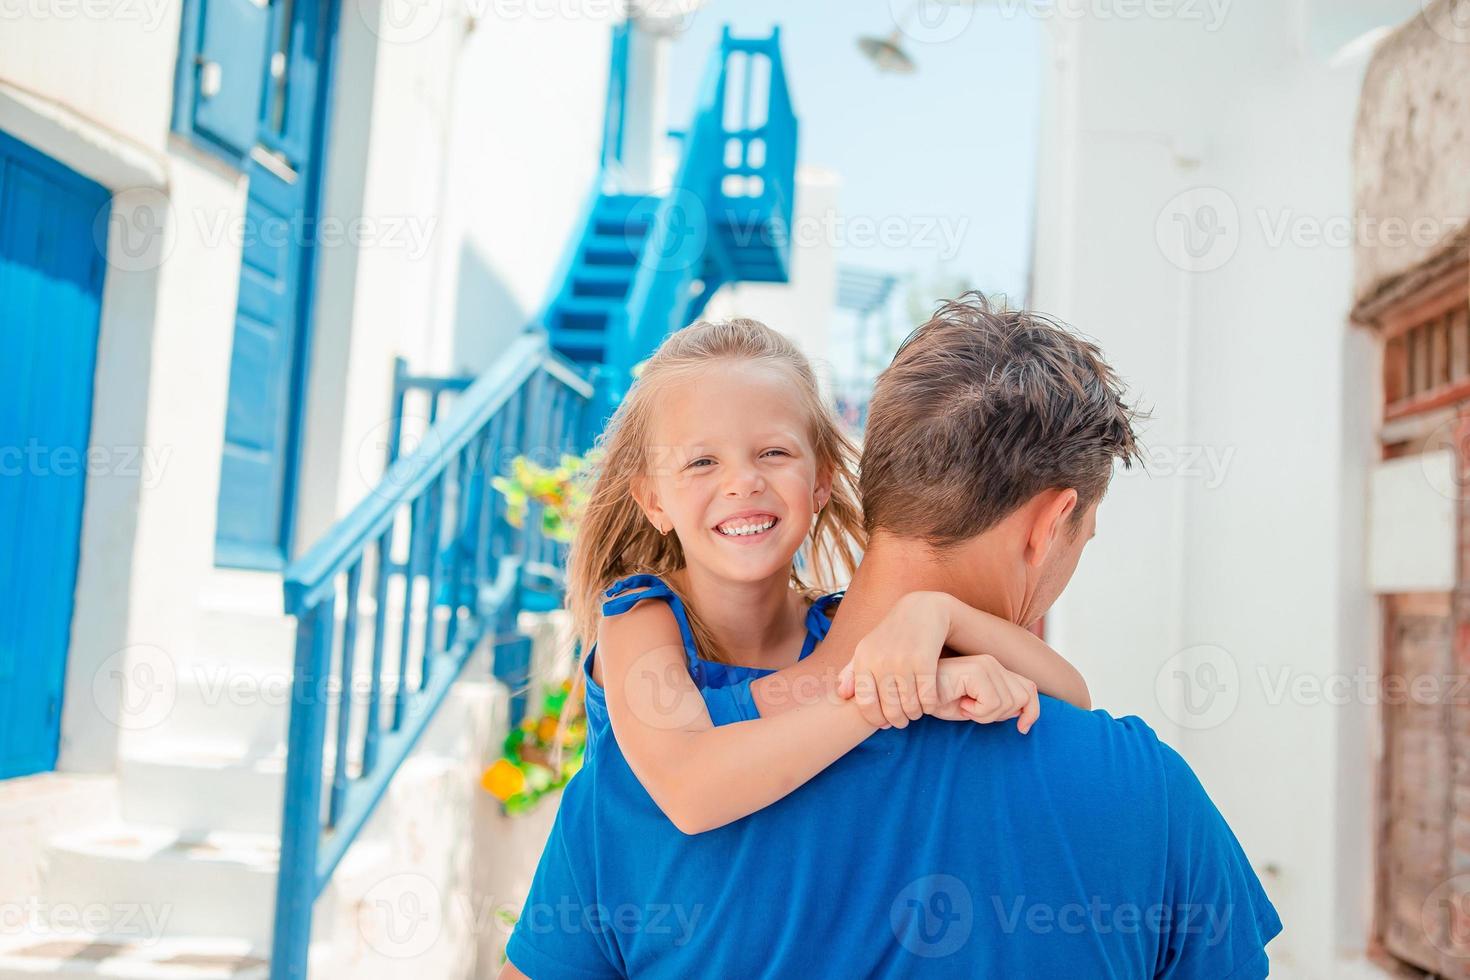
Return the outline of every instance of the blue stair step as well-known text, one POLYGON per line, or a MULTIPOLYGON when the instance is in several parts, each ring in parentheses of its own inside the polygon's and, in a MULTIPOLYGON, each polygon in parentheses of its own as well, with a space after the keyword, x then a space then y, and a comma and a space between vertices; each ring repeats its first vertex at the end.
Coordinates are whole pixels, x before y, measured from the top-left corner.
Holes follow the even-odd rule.
POLYGON ((653 211, 639 212, 626 215, 608 214, 599 211, 594 214, 592 225, 594 235, 598 236, 622 238, 632 240, 640 240, 647 235, 652 223, 653 211))
POLYGON ((655 197, 632 195, 607 195, 600 198, 595 206, 583 247, 584 260, 590 264, 601 265, 632 264, 641 251, 656 211, 659 199, 655 197))
POLYGON ((616 299, 620 300, 626 297, 633 281, 634 267, 627 265, 605 265, 601 266, 580 264, 571 272, 572 295, 576 297, 616 299))
POLYGON ((636 264, 642 249, 642 238, 631 240, 624 236, 609 236, 593 235, 585 239, 581 254, 581 260, 584 265, 630 267, 636 264))
POLYGON ((597 203, 596 210, 598 214, 621 218, 637 210, 651 214, 655 210, 660 199, 656 196, 642 195, 618 195, 614 194, 601 196, 597 203))
POLYGON ((606 334, 602 331, 560 329, 552 331, 550 337, 553 347, 565 355, 581 361, 603 354, 606 346, 606 334))
POLYGON ((588 331, 605 331, 613 313, 620 309, 621 304, 604 298, 580 298, 572 297, 560 300, 553 308, 550 325, 554 336, 561 331, 583 332, 588 331))

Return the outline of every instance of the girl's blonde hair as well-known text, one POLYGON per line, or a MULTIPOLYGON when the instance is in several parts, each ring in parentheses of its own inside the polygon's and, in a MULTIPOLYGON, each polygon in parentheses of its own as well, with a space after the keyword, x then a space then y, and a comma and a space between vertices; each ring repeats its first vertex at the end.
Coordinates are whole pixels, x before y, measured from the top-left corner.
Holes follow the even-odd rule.
MULTIPOLYGON (((792 567, 791 580, 794 587, 812 597, 848 580, 867 540, 855 489, 858 450, 822 399, 810 362, 794 343, 776 331, 753 319, 738 318, 717 322, 701 321, 669 335, 646 364, 598 440, 599 456, 591 477, 593 481, 569 555, 568 604, 583 651, 590 650, 597 637, 604 590, 618 579, 641 572, 659 575, 678 592, 669 574, 685 567, 683 551, 676 534, 661 535, 649 522, 632 495, 635 480, 649 472, 655 414, 662 394, 671 386, 721 361, 766 363, 789 373, 806 410, 818 471, 832 476, 832 492, 792 567)), ((684 602, 700 657, 722 662, 727 658, 694 608, 684 602)))

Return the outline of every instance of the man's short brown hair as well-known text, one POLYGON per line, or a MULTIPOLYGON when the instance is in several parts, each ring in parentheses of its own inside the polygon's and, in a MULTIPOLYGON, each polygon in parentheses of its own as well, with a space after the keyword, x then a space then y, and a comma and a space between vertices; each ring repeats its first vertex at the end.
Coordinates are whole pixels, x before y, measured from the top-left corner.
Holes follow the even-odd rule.
POLYGON ((1117 458, 1130 465, 1136 453, 1133 423, 1137 415, 1123 400, 1122 385, 1096 345, 1040 313, 995 308, 982 294, 969 293, 948 302, 904 341, 890 366, 877 379, 865 434, 860 483, 866 528, 923 540, 940 548, 984 532, 1043 490, 1074 488, 1079 495, 1078 516, 1104 494, 1117 458))

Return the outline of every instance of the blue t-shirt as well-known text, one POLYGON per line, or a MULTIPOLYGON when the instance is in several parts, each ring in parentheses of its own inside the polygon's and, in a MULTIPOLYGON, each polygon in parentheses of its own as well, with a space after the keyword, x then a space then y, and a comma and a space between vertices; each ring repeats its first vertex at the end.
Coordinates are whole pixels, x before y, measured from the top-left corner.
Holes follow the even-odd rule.
MULTIPOLYGON (((614 737, 600 737, 564 793, 557 819, 506 953, 533 980, 603 977, 796 977, 1197 978, 1251 980, 1268 974, 1265 946, 1282 925, 1234 836, 1185 762, 1136 717, 1117 719, 1043 697, 1041 719, 1026 737, 1009 724, 979 725, 923 718, 903 730, 881 730, 791 795, 741 821, 695 836, 684 835, 666 819, 628 767, 614 737)), ((750 716, 746 698, 716 698, 728 721, 750 716)))

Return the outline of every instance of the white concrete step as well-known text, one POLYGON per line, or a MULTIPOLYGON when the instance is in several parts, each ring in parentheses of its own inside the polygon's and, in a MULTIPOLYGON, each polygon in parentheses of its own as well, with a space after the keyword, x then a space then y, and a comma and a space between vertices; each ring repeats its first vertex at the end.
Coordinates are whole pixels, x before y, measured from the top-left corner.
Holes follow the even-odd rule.
MULTIPOLYGON (((151 938, 132 931, 112 934, 37 926, 0 944, 0 980, 35 980, 39 977, 82 978, 113 978, 117 980, 268 980, 269 950, 236 938, 209 937, 151 938)), ((309 954, 312 976, 334 976, 327 968, 335 956, 329 943, 313 943, 309 954)))
POLYGON ((222 660, 258 663, 263 666, 288 669, 293 662, 296 625, 294 618, 280 614, 270 615, 238 610, 202 610, 200 628, 205 640, 201 642, 201 649, 222 660))
MULTIPOLYGON (((191 750, 210 755, 257 759, 276 754, 286 742, 294 671, 250 661, 199 658, 175 659, 153 647, 137 654, 150 660, 147 670, 133 666, 129 674, 159 679, 129 695, 136 708, 124 725, 124 751, 140 746, 154 756, 171 745, 184 744, 191 750)), ((364 654, 355 660, 354 677, 347 690, 353 702, 354 730, 361 732, 366 719, 366 705, 371 688, 371 660, 364 654)), ((384 665, 381 706, 386 724, 398 684, 396 658, 384 665)), ((335 709, 344 699, 340 680, 333 680, 320 695, 328 703, 328 732, 335 732, 335 709)), ((489 673, 485 656, 479 654, 461 674, 462 679, 489 673)), ((412 690, 419 686, 418 666, 410 661, 407 686, 412 690)))
MULTIPOLYGON (((213 659, 254 664, 262 667, 289 670, 294 662, 296 629, 295 619, 280 612, 267 612, 246 608, 207 608, 200 611, 200 649, 213 659)), ((402 627, 401 598, 390 598, 384 632, 389 646, 396 644, 402 627)), ((358 632, 359 638, 368 635, 373 625, 375 606, 371 595, 361 595, 359 607, 358 632)), ((414 610, 411 631, 422 630, 424 603, 420 594, 414 610)), ((342 630, 343 611, 338 610, 337 629, 342 630)), ((421 632, 412 632, 413 642, 418 643, 421 632)), ((395 596, 401 596, 401 590, 395 590, 395 596)))
MULTIPOLYGON (((197 648, 212 660, 244 664, 290 672, 294 661, 296 620, 283 612, 280 574, 217 569, 200 591, 197 648)), ((388 647, 395 650, 403 620, 403 592, 401 579, 390 580, 386 604, 385 633, 388 647)), ((369 637, 375 615, 374 581, 368 575, 358 596, 358 637, 369 637)), ((410 630, 415 645, 421 639, 428 593, 427 583, 420 581, 414 591, 410 630)), ((345 605, 339 601, 336 611, 338 632, 345 617, 345 605)), ((441 608, 435 611, 442 622, 447 613, 441 608)))
POLYGON ((284 774, 284 753, 278 753, 258 759, 196 749, 177 743, 170 746, 143 747, 119 758, 122 818, 130 823, 169 826, 187 834, 218 832, 278 834, 282 817, 284 774))
MULTIPOLYGON (((140 648, 147 670, 130 661, 122 675, 129 683, 113 810, 82 829, 57 828, 44 847, 33 847, 36 925, 23 931, 0 929, 0 979, 43 976, 131 978, 135 980, 264 980, 273 918, 285 760, 284 745, 291 699, 289 659, 261 649, 284 641, 278 626, 292 622, 246 609, 210 612, 216 627, 239 630, 241 644, 176 659, 155 647, 140 648), (78 910, 88 917, 80 922, 62 920, 78 910)), ((508 693, 489 678, 489 651, 483 649, 472 660, 315 905, 312 976, 395 980, 409 969, 421 975, 469 976, 454 959, 475 945, 459 911, 471 875, 466 821, 481 801, 475 788, 479 767, 490 762, 503 729, 508 693), (389 912, 438 897, 441 908, 434 950, 407 952, 423 927, 406 941, 389 912)), ((361 743, 369 650, 358 651, 351 745, 361 743)), ((328 710, 328 765, 335 744, 336 706, 328 710)))
MULTIPOLYGON (((41 907, 44 915, 48 910, 92 909, 87 925, 109 934, 143 923, 149 937, 180 938, 202 935, 231 936, 263 949, 270 944, 279 851, 277 838, 268 835, 213 833, 192 839, 165 828, 121 824, 57 837, 47 848, 48 871, 42 884, 41 907)), ((345 880, 372 874, 372 868, 385 868, 389 850, 383 843, 360 839, 349 851, 337 873, 345 880)), ((318 912, 330 916, 336 878, 318 901, 318 912)))
POLYGON ((181 939, 157 941, 139 940, 135 937, 59 932, 52 935, 38 934, 0 951, 0 980, 33 980, 37 977, 70 977, 125 978, 129 980, 265 980, 268 975, 268 956, 238 940, 181 939))
MULTIPOLYGON (((203 754, 258 759, 277 753, 286 740, 294 670, 295 620, 281 613, 280 575, 217 570, 201 587, 198 647, 187 654, 144 646, 133 649, 121 675, 128 683, 126 716, 120 720, 128 743, 183 743, 203 754)), ((360 729, 370 685, 374 597, 365 591, 360 597, 354 677, 348 688, 355 703, 354 724, 360 729)), ((392 580, 386 604, 383 683, 385 697, 395 690, 404 608, 401 579, 392 580)), ((418 650, 428 612, 428 584, 420 581, 415 588, 409 622, 408 688, 419 687, 418 650)), ((491 653, 485 644, 461 677, 487 676, 491 653)), ((437 635, 442 635, 447 623, 448 609, 434 606, 437 635)), ((544 633, 547 617, 527 617, 523 625, 544 633)), ((341 700, 340 683, 336 682, 324 695, 332 704, 341 700)), ((339 608, 337 629, 340 634, 344 612, 339 608)), ((160 754, 156 744, 147 753, 160 754)))
MULTIPOLYGON (((278 834, 282 812, 286 754, 283 740, 267 749, 257 741, 225 739, 220 731, 212 738, 154 735, 125 742, 118 766, 122 817, 126 822, 168 826, 187 832, 215 831, 278 834)), ((454 685, 414 751, 414 756, 462 760, 482 756, 489 723, 503 715, 506 697, 500 685, 463 680, 454 685)), ((359 747, 365 728, 365 705, 354 705, 348 776, 360 773, 359 747)), ((331 717, 323 771, 327 780, 335 767, 335 716, 331 717)), ((203 724, 202 716, 182 723, 203 724)), ((220 725, 232 723, 222 715, 220 725)), ((384 700, 385 713, 392 703, 384 700)))
POLYGON ((149 715, 157 719, 156 724, 129 729, 128 742, 162 741, 217 755, 262 757, 270 754, 285 742, 291 697, 291 671, 244 661, 187 659, 172 664, 173 689, 166 684, 158 695, 165 702, 149 715))
POLYGON ((269 944, 279 843, 265 835, 208 835, 194 840, 167 829, 117 825, 58 837, 47 846, 48 872, 42 884, 43 908, 95 908, 102 911, 105 932, 117 933, 120 919, 144 920, 151 936, 227 935, 245 939, 258 947, 269 944))
POLYGON ((120 811, 120 789, 115 775, 81 774, 49 772, 0 781, 0 939, 5 935, 5 913, 23 906, 37 897, 45 870, 43 855, 45 843, 56 834, 118 819, 120 811))

